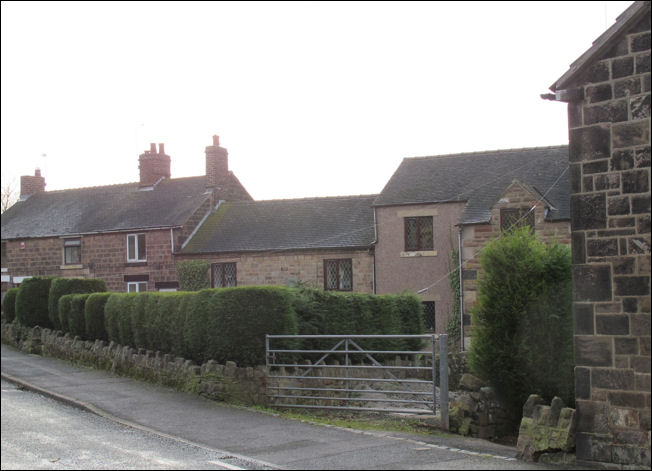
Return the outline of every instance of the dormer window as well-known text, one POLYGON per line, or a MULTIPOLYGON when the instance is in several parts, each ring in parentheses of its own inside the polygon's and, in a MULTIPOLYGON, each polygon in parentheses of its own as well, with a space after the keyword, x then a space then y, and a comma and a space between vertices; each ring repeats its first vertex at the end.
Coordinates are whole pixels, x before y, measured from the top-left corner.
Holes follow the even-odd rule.
POLYGON ((144 233, 139 234, 131 234, 127 235, 127 262, 142 262, 146 261, 146 238, 144 233))
POLYGON ((502 231, 510 231, 516 228, 523 227, 528 227, 533 231, 535 226, 534 211, 526 207, 521 208, 504 208, 500 209, 500 226, 502 231))

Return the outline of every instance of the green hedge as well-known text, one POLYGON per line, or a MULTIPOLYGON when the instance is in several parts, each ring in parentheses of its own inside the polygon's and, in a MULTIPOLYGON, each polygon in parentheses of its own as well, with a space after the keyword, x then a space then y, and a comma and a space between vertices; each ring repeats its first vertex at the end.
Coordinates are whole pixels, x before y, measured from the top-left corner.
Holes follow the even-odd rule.
MULTIPOLYGON (((164 352, 190 359, 200 364, 210 359, 220 362, 234 361, 241 366, 253 366, 265 363, 265 334, 420 334, 424 331, 421 304, 415 295, 379 296, 349 293, 337 293, 305 288, 293 289, 277 286, 255 286, 219 289, 206 289, 196 292, 111 294, 105 302, 104 325, 108 340, 134 347, 164 352)), ((380 349, 420 349, 420 342, 367 340, 362 346, 380 349)), ((332 341, 314 342, 305 342, 311 348, 332 348, 332 341)), ((300 347, 295 341, 275 342, 274 347, 300 347)))
POLYGON ((90 293, 84 293, 82 294, 74 294, 72 295, 71 303, 70 316, 68 320, 69 328, 69 332, 74 336, 78 336, 86 340, 85 306, 85 305, 90 293))
MULTIPOLYGON (((387 335, 424 334, 423 310, 422 305, 418 297, 412 294, 390 295, 374 295, 358 293, 345 293, 326 291, 305 287, 293 289, 293 303, 297 316, 299 333, 303 335, 342 334, 387 335)), ((423 343, 418 339, 408 341, 395 339, 383 340, 367 339, 357 342, 362 348, 376 350, 403 349, 419 350, 423 343)), ((331 349, 334 345, 333 340, 315 340, 309 339, 302 342, 303 349, 331 349)))
POLYGON ((58 330, 61 330, 65 332, 69 332, 69 326, 68 321, 70 317, 71 310, 71 306, 72 294, 62 296, 58 299, 57 308, 56 313, 57 311, 58 320, 57 324, 58 326, 58 330))
POLYGON ((105 306, 111 294, 107 292, 105 293, 91 293, 86 301, 84 313, 86 332, 86 337, 91 340, 95 339, 108 340, 108 337, 105 325, 105 306))
POLYGON ((18 288, 10 288, 6 293, 2 303, 2 311, 6 322, 11 323, 15 319, 16 315, 16 297, 18 292, 18 288))
POLYGON ((52 280, 50 288, 48 306, 48 313, 51 325, 58 329, 65 327, 60 324, 60 317, 58 311, 58 301, 61 296, 69 294, 103 292, 107 292, 107 286, 105 281, 101 279, 64 278, 63 278, 56 278, 52 280))
POLYGON ((48 301, 50 288, 53 278, 47 277, 33 277, 23 281, 18 289, 16 297, 16 319, 23 325, 29 327, 39 326, 45 328, 53 328, 48 315, 48 301))
POLYGON ((177 269, 179 280, 180 289, 184 291, 197 291, 211 287, 210 286, 210 262, 203 260, 190 260, 177 263, 177 269))

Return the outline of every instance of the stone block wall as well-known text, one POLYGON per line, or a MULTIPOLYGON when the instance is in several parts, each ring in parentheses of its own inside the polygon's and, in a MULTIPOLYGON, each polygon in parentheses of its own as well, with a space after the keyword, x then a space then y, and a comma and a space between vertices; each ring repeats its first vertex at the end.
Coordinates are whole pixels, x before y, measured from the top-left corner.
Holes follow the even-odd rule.
POLYGON ((304 250, 254 253, 203 255, 184 255, 175 257, 177 261, 202 259, 215 263, 236 263, 237 286, 258 285, 286 285, 292 282, 300 281, 305 282, 317 288, 324 288, 324 260, 331 259, 351 259, 353 274, 353 292, 373 293, 374 271, 374 265, 373 254, 366 249, 358 250, 304 250))
POLYGON ((577 417, 577 459, 650 467, 650 360, 650 104, 650 15, 648 1, 647 11, 638 22, 612 39, 613 45, 593 62, 589 69, 573 84, 585 94, 581 101, 568 103, 569 122, 571 189, 571 221, 572 235, 577 417))
POLYGON ((94 234, 81 236, 81 265, 67 266, 63 264, 63 239, 58 237, 5 241, 6 256, 3 260, 3 268, 8 268, 5 274, 12 277, 33 276, 76 277, 87 278, 100 278, 105 280, 110 291, 123 292, 127 290, 125 275, 148 276, 148 290, 156 290, 156 283, 179 281, 171 251, 170 229, 146 231, 146 239, 147 261, 140 263, 127 263, 127 233, 94 234))
POLYGON ((62 332, 38 327, 26 328, 14 323, 9 324, 2 321, 2 342, 12 345, 26 352, 51 356, 78 364, 111 371, 117 374, 142 379, 217 400, 247 405, 268 405, 266 390, 268 376, 264 366, 255 368, 250 367, 240 368, 233 361, 222 365, 211 360, 200 366, 183 358, 142 349, 137 349, 112 342, 108 343, 100 340, 86 341, 62 332))

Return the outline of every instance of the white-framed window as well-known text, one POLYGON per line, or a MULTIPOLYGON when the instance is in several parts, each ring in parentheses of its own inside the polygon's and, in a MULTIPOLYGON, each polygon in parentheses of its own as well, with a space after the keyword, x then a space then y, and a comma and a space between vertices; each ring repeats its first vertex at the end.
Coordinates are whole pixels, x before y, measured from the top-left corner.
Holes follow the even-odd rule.
POLYGON ((64 261, 64 265, 77 265, 81 264, 81 238, 68 238, 63 240, 64 261))
POLYGON ((141 262, 146 261, 146 238, 144 233, 139 234, 127 234, 127 262, 141 262))
POLYGON ((128 282, 127 285, 127 292, 131 293, 134 292, 143 292, 147 291, 148 283, 148 282, 143 281, 141 282, 128 282))

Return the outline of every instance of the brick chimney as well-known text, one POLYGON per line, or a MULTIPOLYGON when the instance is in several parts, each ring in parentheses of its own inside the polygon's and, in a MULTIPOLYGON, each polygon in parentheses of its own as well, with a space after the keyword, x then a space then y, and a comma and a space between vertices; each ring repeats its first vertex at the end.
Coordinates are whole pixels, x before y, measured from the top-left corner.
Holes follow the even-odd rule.
POLYGON ((41 172, 39 168, 36 168, 34 176, 21 176, 21 186, 20 197, 22 198, 25 196, 43 192, 45 191, 45 179, 41 176, 41 172))
POLYGON ((206 183, 207 187, 214 187, 226 179, 229 171, 228 168, 228 154, 227 150, 219 145, 219 136, 215 135, 213 137, 213 146, 206 146, 206 183))
POLYGON ((140 183, 140 187, 151 187, 163 177, 170 178, 171 174, 170 169, 170 157, 164 153, 164 144, 159 144, 159 148, 157 153, 155 142, 150 145, 150 150, 145 152, 139 156, 140 183))

